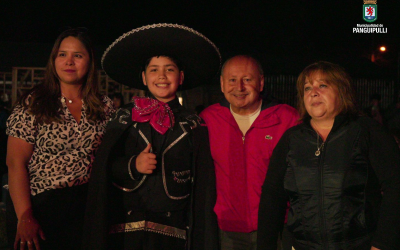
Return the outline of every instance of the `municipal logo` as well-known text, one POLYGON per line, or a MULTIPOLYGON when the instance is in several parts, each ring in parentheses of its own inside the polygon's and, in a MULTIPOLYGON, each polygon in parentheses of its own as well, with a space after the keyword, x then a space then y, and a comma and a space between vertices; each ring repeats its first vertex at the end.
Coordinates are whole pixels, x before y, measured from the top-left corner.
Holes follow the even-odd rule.
POLYGON ((377 3, 376 5, 377 0, 364 0, 363 11, 363 19, 367 22, 375 22, 377 19, 377 3))

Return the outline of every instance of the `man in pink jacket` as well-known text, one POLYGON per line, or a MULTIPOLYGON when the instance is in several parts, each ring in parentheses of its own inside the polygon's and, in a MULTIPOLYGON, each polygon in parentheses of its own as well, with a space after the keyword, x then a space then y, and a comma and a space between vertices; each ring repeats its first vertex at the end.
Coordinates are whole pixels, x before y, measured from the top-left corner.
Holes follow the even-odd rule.
POLYGON ((261 192, 261 187, 264 181, 272 152, 284 132, 298 123, 298 115, 296 110, 290 106, 262 99, 260 94, 264 86, 263 70, 259 62, 250 56, 240 55, 231 58, 225 62, 222 68, 220 77, 221 89, 227 101, 210 106, 199 115, 206 121, 209 132, 211 151, 215 166, 217 185, 217 200, 214 210, 217 214, 220 233, 221 249, 256 249, 258 210, 261 192))

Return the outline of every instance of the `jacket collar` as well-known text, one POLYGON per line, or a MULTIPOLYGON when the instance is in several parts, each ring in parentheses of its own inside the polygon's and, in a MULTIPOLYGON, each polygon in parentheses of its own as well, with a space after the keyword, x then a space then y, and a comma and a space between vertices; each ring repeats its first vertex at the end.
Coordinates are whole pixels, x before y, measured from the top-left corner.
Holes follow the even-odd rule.
MULTIPOLYGON (((251 126, 252 127, 263 128, 273 126, 277 124, 282 123, 281 122, 280 118, 276 115, 275 111, 277 107, 273 107, 279 104, 276 100, 273 100, 269 98, 264 98, 263 100, 262 98, 262 103, 260 115, 258 116, 251 126)), ((230 104, 225 98, 220 104, 223 110, 223 112, 219 112, 218 114, 231 125, 235 127, 238 127, 237 123, 230 111, 230 104), (229 110, 225 110, 225 108, 227 109, 229 110)))
POLYGON ((166 103, 168 104, 168 106, 172 109, 170 110, 174 110, 180 108, 181 106, 179 102, 179 101, 178 97, 175 97, 174 99, 166 103))
MULTIPOLYGON (((261 110, 262 111, 268 108, 279 104, 279 102, 275 99, 269 98, 271 97, 267 97, 263 98, 260 99, 262 99, 262 103, 261 110)), ((230 109, 230 103, 224 98, 220 103, 221 106, 230 109)))
MULTIPOLYGON (((335 131, 345 123, 351 119, 352 119, 352 117, 348 115, 346 115, 340 114, 336 116, 330 133, 334 132, 335 131)), ((311 119, 311 117, 307 116, 308 117, 304 118, 303 124, 309 128, 310 129, 314 130, 311 125, 310 123, 311 119)))
MULTIPOLYGON (((172 100, 166 103, 171 109, 172 110, 180 108, 181 106, 179 102, 179 99, 176 95, 175 98, 172 100)), ((154 96, 154 95, 149 92, 148 93, 146 96, 153 99, 157 100, 154 96)))

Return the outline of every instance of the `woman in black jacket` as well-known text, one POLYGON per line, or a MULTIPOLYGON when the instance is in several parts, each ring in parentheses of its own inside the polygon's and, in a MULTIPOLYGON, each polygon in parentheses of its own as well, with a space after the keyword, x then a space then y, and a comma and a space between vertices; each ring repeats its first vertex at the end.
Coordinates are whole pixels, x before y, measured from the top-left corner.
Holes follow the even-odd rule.
POLYGON ((318 62, 307 67, 300 75, 297 83, 299 110, 303 123, 288 130, 283 136, 274 151, 262 190, 259 213, 258 249, 276 249, 278 233, 282 229, 288 200, 290 204, 287 221, 287 228, 293 236, 293 248, 297 250, 310 249, 332 250, 341 249, 373 250, 399 249, 400 235, 400 153, 394 139, 375 121, 367 117, 359 116, 355 105, 350 78, 340 66, 326 62, 318 62))

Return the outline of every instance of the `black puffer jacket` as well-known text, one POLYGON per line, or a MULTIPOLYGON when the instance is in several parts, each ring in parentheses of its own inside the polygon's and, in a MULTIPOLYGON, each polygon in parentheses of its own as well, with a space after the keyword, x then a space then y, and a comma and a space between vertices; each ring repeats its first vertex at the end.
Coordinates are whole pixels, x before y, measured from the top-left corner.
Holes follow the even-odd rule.
POLYGON ((283 224, 286 202, 290 201, 287 226, 294 237, 294 246, 295 250, 310 249, 332 250, 341 249, 370 249, 372 245, 383 250, 388 249, 400 249, 400 152, 393 138, 383 130, 381 126, 370 118, 364 117, 351 118, 343 116, 337 116, 332 129, 319 156, 315 154, 317 150, 317 135, 310 125, 309 120, 288 130, 283 136, 274 151, 262 192, 259 212, 258 249, 276 249, 276 237, 283 224))

